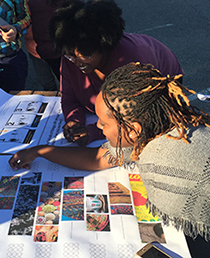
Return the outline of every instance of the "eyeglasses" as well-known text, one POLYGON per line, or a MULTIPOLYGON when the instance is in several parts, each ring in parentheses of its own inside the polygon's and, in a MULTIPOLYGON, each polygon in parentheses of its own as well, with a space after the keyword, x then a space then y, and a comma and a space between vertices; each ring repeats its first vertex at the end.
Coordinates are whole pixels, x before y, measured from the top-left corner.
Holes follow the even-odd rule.
POLYGON ((95 52, 90 56, 81 56, 83 55, 76 56, 76 55, 72 53, 71 55, 64 55, 65 57, 66 58, 70 61, 74 63, 76 62, 76 60, 82 61, 82 62, 86 63, 91 62, 93 57, 95 53, 95 52))

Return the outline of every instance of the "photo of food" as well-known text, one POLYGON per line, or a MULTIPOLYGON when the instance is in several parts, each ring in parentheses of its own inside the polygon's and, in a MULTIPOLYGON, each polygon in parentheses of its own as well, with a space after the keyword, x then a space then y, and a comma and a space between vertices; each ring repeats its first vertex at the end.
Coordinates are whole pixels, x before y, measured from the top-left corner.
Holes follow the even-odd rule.
POLYGON ((37 213, 36 222, 37 225, 41 224, 42 225, 52 225, 59 224, 60 213, 61 195, 62 183, 60 182, 44 182, 42 185, 41 191, 39 204, 37 213))

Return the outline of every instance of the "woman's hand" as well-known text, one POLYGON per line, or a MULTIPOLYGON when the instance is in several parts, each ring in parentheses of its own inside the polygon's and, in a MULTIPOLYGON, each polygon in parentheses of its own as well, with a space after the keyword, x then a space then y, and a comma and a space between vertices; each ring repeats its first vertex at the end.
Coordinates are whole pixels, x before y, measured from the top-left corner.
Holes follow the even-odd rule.
POLYGON ((1 35, 4 41, 6 42, 10 42, 15 41, 17 34, 17 29, 12 25, 8 25, 10 24, 6 25, 0 27, 1 31, 1 35))
POLYGON ((69 121, 71 122, 65 124, 63 128, 63 132, 64 136, 67 140, 67 141, 71 142, 75 142, 81 147, 85 147, 88 141, 89 136, 88 133, 87 128, 83 126, 80 126, 80 123, 72 121, 69 121))
POLYGON ((32 161, 38 157, 38 152, 39 146, 36 146, 34 147, 19 151, 12 156, 9 161, 10 166, 15 170, 22 168, 30 169, 30 165, 29 165, 32 161))

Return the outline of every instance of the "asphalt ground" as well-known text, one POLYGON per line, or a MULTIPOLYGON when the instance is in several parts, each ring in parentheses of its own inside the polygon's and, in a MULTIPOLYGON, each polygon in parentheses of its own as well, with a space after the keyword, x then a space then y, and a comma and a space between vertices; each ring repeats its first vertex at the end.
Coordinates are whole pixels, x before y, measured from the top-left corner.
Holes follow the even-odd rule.
MULTIPOLYGON (((125 31, 132 33, 140 33, 149 35, 159 40, 171 49, 178 58, 185 73, 183 81, 183 85, 198 92, 206 94, 210 94, 210 85, 209 81, 210 77, 210 0, 152 0, 148 1, 142 0, 116 0, 116 2, 123 11, 123 17, 125 20, 126 26, 125 31)), ((32 63, 29 58, 29 72, 26 84, 26 89, 38 90, 42 89, 34 71, 32 63)), ((209 103, 198 100, 197 95, 189 95, 192 104, 197 106, 207 112, 210 112, 210 101, 209 103)))

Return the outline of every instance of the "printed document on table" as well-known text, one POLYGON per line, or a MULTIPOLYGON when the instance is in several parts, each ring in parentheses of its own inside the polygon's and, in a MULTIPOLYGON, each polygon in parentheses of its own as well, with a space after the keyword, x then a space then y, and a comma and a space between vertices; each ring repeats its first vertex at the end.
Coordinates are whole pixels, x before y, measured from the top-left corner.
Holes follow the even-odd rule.
MULTIPOLYGON (((62 130, 63 125, 65 124, 60 102, 60 97, 49 97, 38 95, 23 95, 15 96, 7 93, 0 89, 0 114, 1 118, 0 123, 0 153, 9 153, 13 154, 18 150, 42 144, 54 145, 57 146, 72 145, 64 138, 62 130)), ((98 118, 94 115, 87 114, 87 124, 96 122, 98 118)))
MULTIPOLYGON (((2 165, 0 173, 0 258, 11 258, 15 257, 26 258, 30 257, 53 258, 59 257, 66 258, 71 256, 79 258, 88 257, 104 257, 108 258, 119 257, 135 257, 135 253, 145 245, 142 241, 139 232, 129 180, 130 169, 120 168, 116 167, 102 171, 81 171, 68 168, 58 165, 40 158, 38 158, 32 162, 30 170, 22 169, 16 172, 12 170, 8 163, 10 155, 1 155, 0 160, 2 165)), ((166 240, 165 246, 169 249, 183 257, 190 258, 183 233, 172 227, 163 227, 166 240)))

